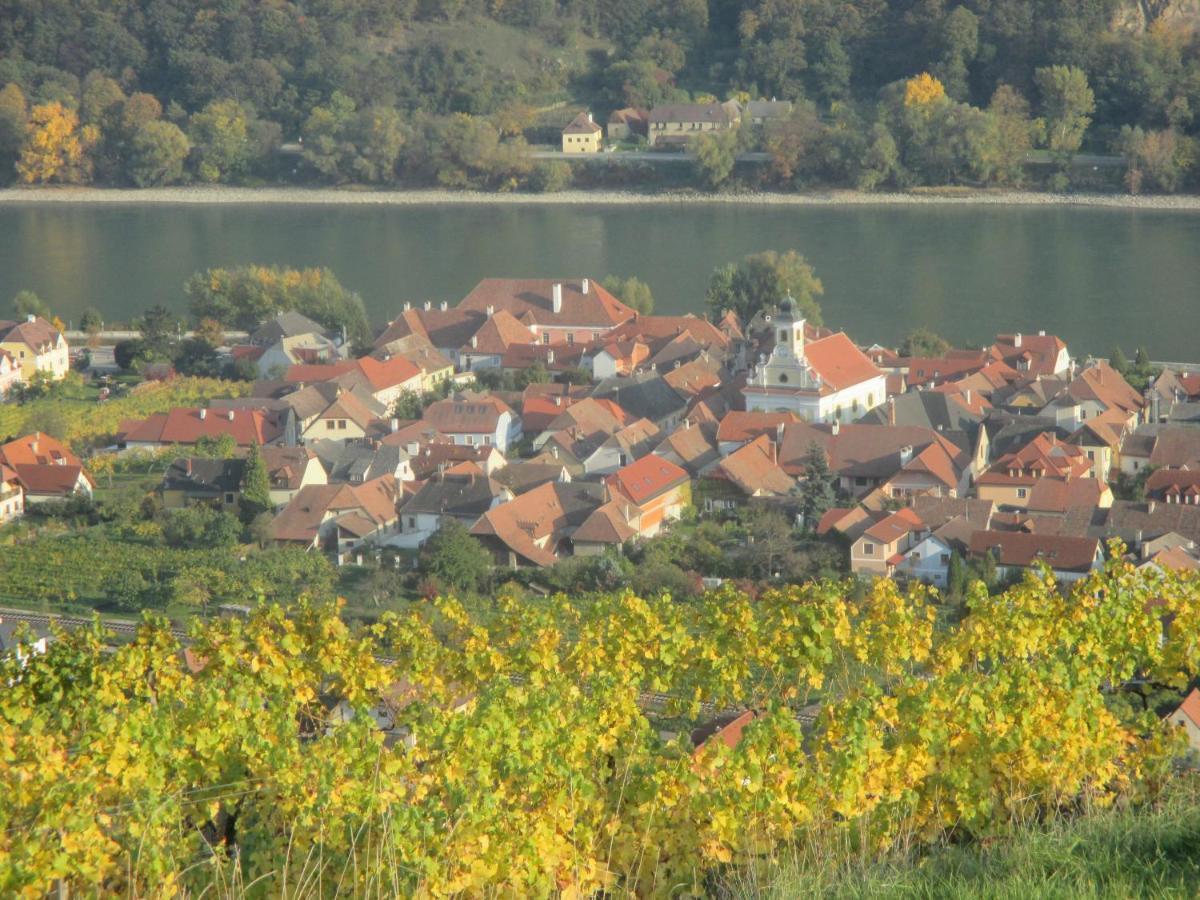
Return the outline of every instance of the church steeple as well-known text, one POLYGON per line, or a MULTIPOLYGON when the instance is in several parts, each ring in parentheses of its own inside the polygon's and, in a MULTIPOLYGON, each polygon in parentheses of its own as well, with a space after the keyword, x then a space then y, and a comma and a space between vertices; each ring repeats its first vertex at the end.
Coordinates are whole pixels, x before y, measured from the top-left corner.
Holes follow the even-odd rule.
POLYGON ((798 361, 804 359, 804 329, 805 319, 797 314, 795 301, 789 294, 781 301, 779 311, 775 318, 774 323, 776 334, 776 350, 786 350, 788 355, 798 361))

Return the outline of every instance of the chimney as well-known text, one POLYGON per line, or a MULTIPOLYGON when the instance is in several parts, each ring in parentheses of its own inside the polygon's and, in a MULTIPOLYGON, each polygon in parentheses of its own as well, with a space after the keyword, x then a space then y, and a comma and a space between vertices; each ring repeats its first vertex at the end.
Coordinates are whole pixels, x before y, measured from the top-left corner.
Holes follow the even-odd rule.
POLYGON ((207 415, 207 408, 200 408, 199 413, 199 420, 205 420, 207 415))
POLYGON ((1147 503, 1147 512, 1152 515, 1155 512, 1157 504, 1155 500, 1149 500, 1147 503))
POLYGON ((552 290, 552 305, 553 313, 557 314, 561 313, 562 307, 562 283, 554 283, 552 290))
POLYGON ((398 431, 399 427, 399 419, 394 417, 390 419, 390 433, 394 433, 398 431))
POLYGON ((446 311, 448 308, 448 304, 446 301, 442 301, 439 306, 440 311, 446 311))
POLYGON ((783 439, 785 430, 785 423, 781 422, 776 424, 776 440, 781 443, 783 439))
POLYGON ((1014 335, 1014 346, 1018 348, 1022 346, 1022 336, 1019 332, 1014 335))
POLYGON ((768 445, 770 449, 770 456, 772 464, 777 464, 777 446, 776 442, 768 440, 768 445))
POLYGON ((432 305, 431 301, 425 301, 424 305, 424 309, 425 311, 429 311, 432 309, 432 305))
POLYGON ((34 323, 36 320, 36 316, 33 314, 27 314, 26 319, 27 323, 34 323))
POLYGON ((913 448, 910 444, 905 446, 900 449, 900 457, 901 465, 906 465, 912 458, 913 452, 913 448))
POLYGON ((839 435, 840 431, 840 419, 834 418, 832 425, 832 435, 835 436, 839 435))
POLYGON ((1143 545, 1144 541, 1144 533, 1142 529, 1137 529, 1135 536, 1135 549, 1141 549, 1143 545))
POLYGON ((972 395, 971 389, 965 389, 964 395, 965 401, 969 407, 971 403, 972 395))
POLYGON ((555 352, 552 348, 547 351, 547 363, 550 364, 554 363, 555 359, 555 352))
POLYGON ((477 335, 472 335, 471 340, 471 345, 473 349, 477 348, 478 342, 477 335))
POLYGON ((561 407, 562 397, 555 395, 554 398, 554 403, 556 407, 561 407))
POLYGON ((231 408, 227 410, 227 418, 230 422, 234 421, 234 409, 231 408))
POLYGON ((583 278, 581 284, 581 293, 585 295, 589 293, 590 280, 587 278, 583 278))
POLYGON ((406 301, 403 305, 403 311, 407 312, 411 310, 411 303, 406 301))
POLYGON ((893 426, 896 424, 895 405, 895 398, 889 398, 887 402, 888 410, 888 424, 893 426))
MULTIPOLYGON (((592 112, 588 111, 587 116, 589 123, 593 122, 594 121, 592 112)), ((584 292, 586 293, 586 288, 584 292)))
POLYGON ((486 308, 486 313, 488 317, 494 316, 495 310, 494 305, 489 304, 486 308))
POLYGON ((419 443, 416 441, 409 441, 406 446, 406 450, 410 457, 416 457, 419 455, 420 447, 419 443))

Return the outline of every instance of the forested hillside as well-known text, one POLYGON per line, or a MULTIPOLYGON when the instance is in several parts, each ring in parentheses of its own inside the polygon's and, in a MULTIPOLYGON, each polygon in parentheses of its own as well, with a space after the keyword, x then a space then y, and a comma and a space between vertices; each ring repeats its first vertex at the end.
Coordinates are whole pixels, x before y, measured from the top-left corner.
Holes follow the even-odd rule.
MULTIPOLYGON (((818 160, 803 179, 857 184, 1016 181, 1004 160, 1039 145, 1058 154, 1082 149, 1123 152, 1143 175, 1136 187, 1176 190, 1187 182, 1193 154, 1189 138, 1200 129, 1200 66, 1193 5, 1162 0, 779 0, 282 0, 266 4, 254 0, 2 0, 0 9, 0 154, 0 178, 33 182, 95 182, 145 185, 194 180, 238 183, 248 179, 433 183, 501 188, 558 186, 564 174, 534 169, 524 142, 553 142, 562 123, 584 105, 601 115, 614 108, 710 97, 773 97, 812 101, 797 111, 820 122, 818 160), (946 160, 909 147, 911 127, 888 112, 890 86, 926 71, 944 88, 945 108, 930 140, 946 160), (303 138, 303 153, 280 156, 278 146, 303 138)), ((795 184, 797 170, 784 164, 771 174, 781 184, 795 184)))

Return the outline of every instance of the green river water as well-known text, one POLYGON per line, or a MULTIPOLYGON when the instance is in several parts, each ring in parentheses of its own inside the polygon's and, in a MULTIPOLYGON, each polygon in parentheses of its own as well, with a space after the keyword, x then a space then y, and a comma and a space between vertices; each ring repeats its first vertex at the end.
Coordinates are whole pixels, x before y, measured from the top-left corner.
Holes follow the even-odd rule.
POLYGON ((859 341, 896 343, 917 324, 927 326, 958 342, 984 342, 998 331, 1052 330, 1066 339, 1074 353, 1107 353, 1118 343, 1129 353, 1144 344, 1155 359, 1200 361, 1200 212, 1045 206, 780 206, 720 204, 572 205, 156 205, 33 203, 0 205, 0 317, 7 313, 8 298, 23 287, 36 291, 65 319, 77 321, 82 310, 94 305, 112 320, 127 320, 156 302, 184 312, 183 282, 195 269, 251 262, 327 266, 363 297, 374 323, 382 324, 407 301, 457 301, 483 276, 602 277, 607 274, 636 275, 650 284, 660 312, 703 311, 705 288, 713 267, 757 250, 794 248, 806 255, 825 284, 824 318, 859 341))

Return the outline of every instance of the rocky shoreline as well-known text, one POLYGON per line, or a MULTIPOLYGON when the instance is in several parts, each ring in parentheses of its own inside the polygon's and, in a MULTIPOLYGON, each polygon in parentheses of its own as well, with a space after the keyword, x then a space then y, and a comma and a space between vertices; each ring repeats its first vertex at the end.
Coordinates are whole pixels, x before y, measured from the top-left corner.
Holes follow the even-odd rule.
POLYGON ((1200 211, 1200 195, 1061 194, 1027 191, 994 191, 963 189, 937 189, 908 192, 870 193, 842 190, 799 193, 739 193, 580 191, 540 194, 429 190, 366 190, 327 188, 205 186, 137 189, 115 189, 88 187, 12 188, 0 191, 0 204, 64 203, 153 204, 239 204, 438 205, 460 204, 561 205, 733 204, 751 206, 940 205, 1061 206, 1176 211, 1200 211))

